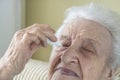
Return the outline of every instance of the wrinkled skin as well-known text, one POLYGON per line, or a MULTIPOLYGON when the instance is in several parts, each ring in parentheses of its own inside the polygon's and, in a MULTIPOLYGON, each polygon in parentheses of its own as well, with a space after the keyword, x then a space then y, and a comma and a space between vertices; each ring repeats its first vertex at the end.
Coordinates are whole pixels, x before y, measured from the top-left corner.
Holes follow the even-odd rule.
POLYGON ((108 64, 110 57, 111 59, 112 49, 112 41, 110 32, 108 30, 98 23, 90 20, 82 19, 76 19, 72 21, 64 25, 66 26, 62 29, 62 30, 58 38, 58 40, 54 35, 55 31, 48 26, 49 25, 41 24, 35 24, 29 27, 16 32, 12 40, 10 45, 7 50, 4 56, 1 58, 0 63, 0 80, 8 80, 13 79, 14 76, 19 73, 23 70, 25 65, 31 57, 36 50, 41 47, 46 47, 47 45, 47 39, 49 39, 54 42, 57 41, 62 43, 62 46, 55 46, 52 52, 52 54, 50 60, 49 79, 50 80, 111 80, 111 68, 108 64))
POLYGON ((46 47, 47 45, 47 39, 48 39, 54 42, 54 41, 58 40, 57 39, 54 34, 55 32, 54 30, 47 25, 45 24, 35 24, 27 28, 17 31, 14 36, 8 49, 3 57, 1 58, 0 63, 0 80, 12 80, 14 76, 22 71, 25 65, 31 57, 36 50, 41 47, 46 47))
POLYGON ((110 65, 109 67, 108 64, 110 57, 111 59, 112 49, 112 41, 110 32, 102 25, 94 21, 83 19, 76 18, 76 19, 70 22, 65 24, 65 26, 61 31, 59 36, 58 37, 58 42, 62 42, 62 46, 55 46, 53 49, 52 54, 50 59, 49 80, 111 80, 111 75, 112 77, 110 65), (72 71, 74 72, 71 72, 72 71))

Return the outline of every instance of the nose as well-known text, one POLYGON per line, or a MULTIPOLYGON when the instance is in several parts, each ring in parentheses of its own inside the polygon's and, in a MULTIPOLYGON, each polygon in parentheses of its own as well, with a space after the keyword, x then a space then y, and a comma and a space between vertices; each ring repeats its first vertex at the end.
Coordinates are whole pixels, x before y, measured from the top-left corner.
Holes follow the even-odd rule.
POLYGON ((79 62, 78 59, 78 55, 75 49, 70 48, 68 49, 62 53, 61 58, 61 62, 63 62, 65 64, 77 64, 79 62))

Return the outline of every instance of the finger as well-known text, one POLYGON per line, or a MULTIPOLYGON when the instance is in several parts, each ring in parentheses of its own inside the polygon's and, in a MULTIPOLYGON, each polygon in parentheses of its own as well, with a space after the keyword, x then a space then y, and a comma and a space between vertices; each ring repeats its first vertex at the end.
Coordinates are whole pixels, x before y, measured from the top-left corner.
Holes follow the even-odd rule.
POLYGON ((40 41, 40 45, 43 47, 47 47, 48 43, 47 45, 47 37, 46 37, 41 33, 37 35, 39 36, 38 37, 40 41))
POLYGON ((55 30, 50 27, 49 25, 45 24, 34 24, 30 27, 26 28, 27 31, 33 33, 37 33, 42 32, 44 34, 45 32, 46 37, 52 41, 56 42, 55 41, 57 40, 55 36, 54 37, 55 30))
MULTIPOLYGON (((35 37, 36 35, 39 41, 39 46, 46 47, 47 47, 47 38, 44 34, 39 31, 33 32, 35 31, 32 31, 28 33, 34 34, 35 37)), ((37 42, 37 44, 38 44, 38 43, 37 42)))
POLYGON ((47 26, 46 28, 48 29, 45 29, 52 33, 55 33, 55 30, 48 25, 47 26))
POLYGON ((48 24, 35 24, 28 28, 30 30, 31 29, 35 29, 36 31, 36 29, 41 31, 41 32, 45 31, 44 32, 48 31, 54 33, 55 33, 55 30, 51 28, 48 24))
MULTIPOLYGON (((50 40, 54 42, 58 40, 57 39, 54 34, 55 32, 56 31, 48 26, 49 25, 43 24, 35 24, 33 25, 29 28, 27 28, 27 31, 34 34, 37 34, 40 38, 40 36, 42 37, 44 37, 40 35, 42 34, 41 33, 50 40), (38 34, 39 34, 39 35, 38 35, 38 34)), ((43 39, 45 38, 41 38, 42 41, 43 44, 44 42, 44 40, 42 40, 43 39)))
POLYGON ((43 33, 50 41, 55 42, 57 41, 57 37, 53 34, 55 33, 49 32, 43 32, 43 33))
POLYGON ((43 31, 47 31, 45 30, 55 33, 55 30, 50 27, 49 25, 45 24, 33 24, 33 25, 26 28, 24 29, 26 30, 30 31, 29 30, 37 29, 43 31))

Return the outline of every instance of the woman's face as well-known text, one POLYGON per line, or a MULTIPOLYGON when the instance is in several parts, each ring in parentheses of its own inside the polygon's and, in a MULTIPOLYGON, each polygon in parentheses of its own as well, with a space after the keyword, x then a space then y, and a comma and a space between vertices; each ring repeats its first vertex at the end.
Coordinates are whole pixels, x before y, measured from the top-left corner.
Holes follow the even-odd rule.
POLYGON ((58 46, 56 45, 53 49, 52 54, 50 60, 50 68, 49 72, 50 80, 106 80, 107 76, 110 76, 106 74, 109 73, 108 66, 107 67, 112 51, 112 44, 111 35, 107 29, 98 23, 97 22, 85 19, 77 19, 79 20, 74 20, 66 24, 65 25, 62 29, 58 38, 58 43, 59 41, 62 45, 63 46, 58 46))

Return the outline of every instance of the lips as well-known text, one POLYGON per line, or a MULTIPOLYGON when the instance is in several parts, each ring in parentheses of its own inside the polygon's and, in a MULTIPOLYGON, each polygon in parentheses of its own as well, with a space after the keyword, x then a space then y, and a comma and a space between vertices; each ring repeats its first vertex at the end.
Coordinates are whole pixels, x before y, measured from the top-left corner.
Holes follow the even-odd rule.
POLYGON ((79 77, 75 72, 66 68, 58 67, 60 68, 55 69, 55 71, 60 70, 61 74, 67 75, 68 76, 79 77))

